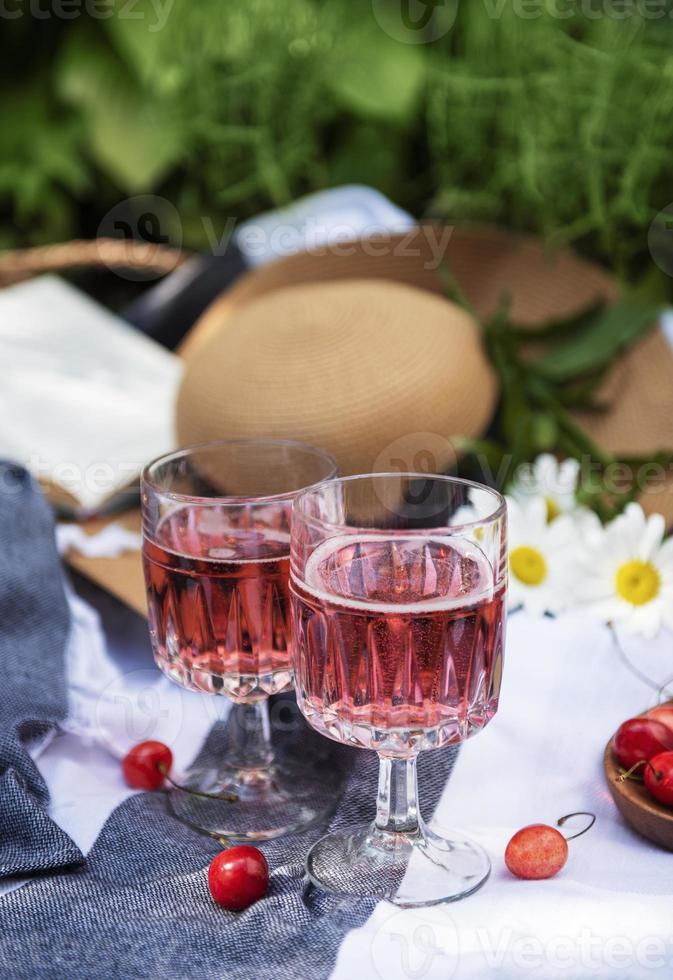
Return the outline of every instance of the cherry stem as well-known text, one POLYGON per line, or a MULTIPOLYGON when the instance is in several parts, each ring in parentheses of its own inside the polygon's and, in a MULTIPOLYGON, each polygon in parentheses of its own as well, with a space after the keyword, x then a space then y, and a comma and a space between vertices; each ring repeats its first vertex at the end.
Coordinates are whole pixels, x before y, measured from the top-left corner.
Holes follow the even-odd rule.
MULTIPOLYGON (((633 772, 641 766, 649 766, 649 761, 644 759, 637 762, 627 770, 621 773, 618 778, 621 783, 627 779, 633 778, 633 772)), ((641 779, 642 782, 642 776, 641 779)))
POLYGON ((232 846, 232 842, 227 838, 214 832, 210 832, 210 836, 214 838, 225 850, 232 846))
POLYGON ((596 821, 596 815, 590 812, 584 811, 577 811, 563 816, 557 820, 557 826, 561 827, 571 818, 579 816, 585 816, 590 818, 590 822, 583 829, 572 835, 565 838, 568 841, 575 839, 584 834, 592 827, 596 821))
POLYGON ((658 705, 665 704, 670 700, 672 692, 667 688, 673 678, 669 678, 657 691, 658 701, 658 705))
POLYGON ((170 775, 167 767, 163 763, 159 763, 157 768, 164 777, 173 787, 191 795, 201 798, 232 802, 238 801, 238 796, 232 793, 209 793, 195 790, 177 783, 170 775))

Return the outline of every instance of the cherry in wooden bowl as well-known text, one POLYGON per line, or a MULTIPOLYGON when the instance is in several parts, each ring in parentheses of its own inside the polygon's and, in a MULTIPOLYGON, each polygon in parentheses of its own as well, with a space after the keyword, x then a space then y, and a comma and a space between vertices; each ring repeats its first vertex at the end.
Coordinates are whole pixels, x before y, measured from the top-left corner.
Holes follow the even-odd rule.
POLYGON ((610 793, 621 815, 634 831, 663 848, 673 851, 673 808, 665 806, 652 798, 642 781, 631 779, 620 780, 620 775, 623 771, 614 752, 611 738, 606 747, 604 755, 604 769, 610 793))

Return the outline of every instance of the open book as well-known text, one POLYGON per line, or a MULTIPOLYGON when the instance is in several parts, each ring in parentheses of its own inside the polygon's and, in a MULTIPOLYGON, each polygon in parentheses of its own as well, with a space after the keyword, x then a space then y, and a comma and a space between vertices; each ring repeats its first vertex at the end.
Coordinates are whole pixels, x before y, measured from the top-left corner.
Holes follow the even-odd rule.
POLYGON ((140 471, 149 460, 175 447, 174 405, 183 365, 178 357, 138 332, 57 276, 43 277, 0 291, 0 361, 3 373, 0 385, 0 457, 22 463, 45 487, 53 502, 80 515, 98 511, 119 498, 121 492, 137 485, 140 471))

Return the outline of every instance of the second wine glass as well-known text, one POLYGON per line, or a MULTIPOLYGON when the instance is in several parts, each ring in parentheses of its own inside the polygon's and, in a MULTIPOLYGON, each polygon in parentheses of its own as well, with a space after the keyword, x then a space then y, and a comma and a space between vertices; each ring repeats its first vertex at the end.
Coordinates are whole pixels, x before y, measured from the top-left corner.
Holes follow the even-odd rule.
POLYGON ((342 478, 304 492, 295 501, 292 527, 291 574, 294 640, 294 670, 298 704, 312 726, 328 737, 347 744, 375 750, 380 756, 380 781, 374 823, 326 836, 311 848, 306 869, 313 882, 325 890, 388 899, 404 906, 420 906, 458 899, 480 887, 489 874, 490 862, 483 848, 461 835, 445 835, 425 825, 418 806, 416 760, 419 752, 460 743, 483 728, 497 711, 503 657, 507 558, 505 501, 498 493, 483 486, 447 477, 399 473, 342 478))

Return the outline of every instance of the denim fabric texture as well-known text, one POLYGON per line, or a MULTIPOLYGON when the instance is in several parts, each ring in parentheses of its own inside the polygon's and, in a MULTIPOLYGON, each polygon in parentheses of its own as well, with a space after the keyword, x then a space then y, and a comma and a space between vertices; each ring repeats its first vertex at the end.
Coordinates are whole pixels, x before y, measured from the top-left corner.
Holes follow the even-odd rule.
MULTIPOLYGON (((202 980, 320 980, 329 976, 345 933, 363 924, 375 907, 375 900, 346 898, 322 893, 306 883, 303 860, 310 845, 327 831, 373 820, 378 772, 374 753, 350 749, 317 736, 299 715, 293 698, 295 723, 274 735, 279 752, 320 751, 341 776, 341 792, 335 795, 334 810, 324 826, 262 845, 271 870, 269 894, 242 913, 230 913, 213 903, 207 887, 207 867, 221 845, 178 821, 171 813, 164 792, 134 794, 111 814, 84 863, 78 849, 46 815, 47 789, 21 741, 40 734, 64 716, 67 702, 63 663, 68 617, 49 511, 37 490, 23 471, 12 468, 16 491, 0 496, 0 645, 5 667, 0 713, 2 732, 0 739, 0 854, 4 874, 43 872, 28 884, 0 898, 0 975, 6 980, 123 980, 195 978, 202 980)), ((421 797, 428 816, 439 800, 456 756, 453 749, 423 753, 418 761, 421 797)), ((219 722, 203 748, 200 761, 226 752, 227 728, 219 722)))
MULTIPOLYGON (((116 980, 197 978, 207 980, 322 980, 330 975, 344 934, 363 924, 375 908, 375 900, 344 898, 323 893, 306 884, 303 861, 308 848, 323 832, 372 820, 379 768, 373 752, 345 750, 355 757, 334 815, 326 827, 261 845, 271 869, 269 894, 242 913, 230 913, 212 903, 207 884, 207 866, 219 849, 218 843, 193 831, 170 815, 163 792, 138 794, 119 806, 108 820, 82 869, 38 880, 0 899, 0 967, 6 980, 116 980)), ((446 783, 456 753, 439 749, 419 757, 421 796, 430 812, 446 783)))
POLYGON ((0 662, 2 666, 2 688, 0 692, 0 877, 5 878, 66 868, 84 861, 80 850, 47 815, 48 790, 26 747, 46 736, 55 723, 67 716, 67 697, 64 656, 69 626, 69 614, 54 537, 52 514, 38 487, 23 468, 4 462, 0 464, 0 662))

